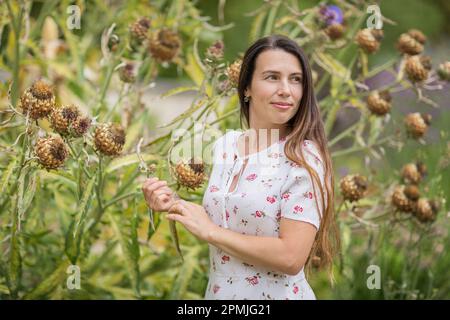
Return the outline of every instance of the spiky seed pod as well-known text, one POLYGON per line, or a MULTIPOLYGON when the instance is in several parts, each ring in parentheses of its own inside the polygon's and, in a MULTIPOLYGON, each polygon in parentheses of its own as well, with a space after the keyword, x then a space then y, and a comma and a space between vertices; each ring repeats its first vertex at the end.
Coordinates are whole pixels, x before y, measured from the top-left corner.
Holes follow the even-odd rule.
POLYGON ((428 171, 426 166, 423 162, 420 161, 416 162, 416 164, 417 168, 423 178, 424 177, 427 175, 428 171))
POLYGON ((422 176, 418 169, 417 165, 414 163, 409 163, 405 165, 404 165, 402 169, 401 174, 402 178, 405 183, 418 184, 422 180, 422 176))
POLYGON ((404 193, 408 199, 414 201, 418 200, 420 196, 420 192, 419 188, 415 185, 407 185, 404 189, 404 193))
POLYGON ((415 202, 411 200, 406 196, 405 191, 405 187, 404 185, 400 185, 395 188, 391 199, 392 204, 400 211, 405 212, 411 212, 414 210, 415 206, 415 202))
POLYGON ((363 30, 359 30, 357 34, 355 39, 357 43, 365 52, 370 54, 375 52, 379 49, 380 43, 378 39, 382 38, 382 32, 380 33, 379 31, 375 31, 375 29, 361 29, 363 30))
POLYGON ((404 121, 406 126, 406 129, 409 135, 414 138, 417 139, 423 136, 426 132, 431 121, 431 115, 428 114, 412 113, 406 116, 404 121))
POLYGON ((181 46, 181 40, 177 33, 171 30, 164 28, 153 33, 150 39, 149 46, 149 50, 152 56, 159 61, 164 62, 172 61, 175 58, 179 51, 181 46))
POLYGON ((435 220, 436 218, 437 212, 437 208, 433 202, 425 198, 422 198, 418 200, 418 201, 414 211, 414 214, 419 221, 423 223, 431 222, 435 220))
POLYGON ((206 57, 211 60, 216 61, 220 60, 223 58, 224 52, 224 45, 222 41, 216 41, 214 44, 209 47, 208 48, 206 52, 206 57))
POLYGON ((407 33, 403 33, 399 38, 397 44, 397 48, 401 53, 411 55, 416 55, 422 53, 424 49, 423 45, 413 37, 407 33))
POLYGON ((92 121, 92 119, 86 116, 84 117, 79 116, 72 124, 71 130, 71 135, 74 137, 80 137, 87 133, 91 125, 92 121))
POLYGON ((419 30, 415 29, 410 29, 408 32, 408 34, 421 44, 424 45, 427 39, 425 35, 419 30))
POLYGON ((98 125, 95 130, 94 135, 94 141, 96 149, 102 153, 109 156, 116 156, 120 154, 125 143, 125 133, 123 129, 120 124, 114 123, 104 123, 98 125))
POLYGON ((112 34, 108 40, 108 47, 111 52, 116 52, 120 43, 120 39, 117 34, 112 34))
POLYGON ((150 29, 151 24, 151 20, 145 17, 140 17, 136 22, 132 23, 129 27, 130 35, 132 42, 134 42, 138 44, 142 44, 147 38, 149 29, 150 29))
POLYGON ((230 82, 231 86, 237 88, 239 81, 239 77, 242 64, 242 61, 243 60, 239 59, 235 61, 227 68, 226 73, 230 82))
POLYGON ((42 80, 38 80, 29 88, 23 93, 21 97, 19 102, 19 106, 23 111, 25 115, 29 112, 30 117, 36 120, 48 116, 52 110, 55 106, 55 98, 52 91, 51 87, 42 80))
POLYGON ((439 65, 438 74, 441 79, 441 80, 450 81, 450 61, 447 61, 439 65))
POLYGON ((367 104, 369 109, 372 113, 380 116, 384 115, 390 111, 391 107, 391 101, 392 99, 388 91, 384 91, 380 92, 376 91, 374 91, 368 96, 367 100, 367 104))
POLYGON ((344 34, 345 28, 342 24, 336 23, 335 23, 326 27, 324 31, 331 40, 336 40, 342 38, 343 34, 344 34))
POLYGON ((119 77, 121 80, 122 81, 126 83, 134 83, 136 80, 136 69, 134 64, 132 63, 126 63, 125 65, 119 68, 119 77))
POLYGON ((409 79, 414 82, 420 82, 425 80, 428 78, 429 70, 431 70, 431 60, 429 57, 421 56, 411 56, 406 59, 405 66, 405 71, 409 79))
POLYGON ((363 176, 357 174, 355 175, 348 175, 343 178, 340 183, 341 192, 345 200, 349 200, 350 202, 357 201, 363 197, 368 188, 367 179, 363 176))
POLYGON ((49 118, 51 126, 55 131, 64 136, 69 135, 69 131, 71 124, 80 116, 80 112, 77 106, 72 104, 70 105, 63 106, 59 108, 54 108, 51 113, 49 118))
POLYGON ((61 138, 57 136, 50 136, 52 137, 41 138, 37 140, 34 151, 38 159, 38 161, 44 168, 48 170, 53 169, 57 169, 63 165, 68 155, 68 150, 66 146, 61 138))
POLYGON ((176 165, 175 170, 177 180, 181 185, 191 189, 195 189, 202 185, 204 181, 205 177, 204 166, 203 162, 192 159, 189 162, 181 161, 176 165))

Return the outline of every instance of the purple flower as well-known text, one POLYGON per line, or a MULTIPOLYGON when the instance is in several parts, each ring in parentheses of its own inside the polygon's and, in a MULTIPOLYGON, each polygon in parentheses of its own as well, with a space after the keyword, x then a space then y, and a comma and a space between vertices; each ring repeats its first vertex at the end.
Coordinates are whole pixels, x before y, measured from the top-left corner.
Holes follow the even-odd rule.
POLYGON ((325 6, 325 5, 320 8, 320 13, 325 21, 327 25, 338 24, 342 24, 343 22, 343 14, 341 10, 338 6, 334 5, 329 5, 325 6))

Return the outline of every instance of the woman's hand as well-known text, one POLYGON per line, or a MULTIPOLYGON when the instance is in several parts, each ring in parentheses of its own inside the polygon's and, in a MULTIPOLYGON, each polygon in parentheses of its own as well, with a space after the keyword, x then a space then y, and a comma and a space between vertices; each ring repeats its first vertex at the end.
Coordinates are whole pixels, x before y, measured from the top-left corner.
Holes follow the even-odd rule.
POLYGON ((175 200, 174 193, 167 185, 167 181, 161 181, 157 178, 150 178, 145 180, 143 184, 142 189, 147 204, 152 210, 162 212, 160 211, 166 212, 174 204, 175 200))
POLYGON ((183 224, 185 228, 201 240, 208 241, 211 230, 212 231, 216 228, 218 228, 218 226, 214 224, 208 215, 203 207, 194 203, 181 200, 177 200, 170 208, 167 215, 167 219, 179 222, 183 224))

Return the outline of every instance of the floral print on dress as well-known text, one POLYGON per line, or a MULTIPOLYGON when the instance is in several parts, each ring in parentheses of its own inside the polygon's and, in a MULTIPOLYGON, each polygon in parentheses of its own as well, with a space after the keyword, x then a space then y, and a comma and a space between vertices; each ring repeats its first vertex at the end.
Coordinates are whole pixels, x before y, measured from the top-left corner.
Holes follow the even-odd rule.
MULTIPOLYGON (((240 157, 236 142, 242 132, 230 131, 216 142, 212 151, 221 158, 228 158, 222 163, 213 163, 212 173, 204 197, 203 204, 213 222, 220 226, 226 220, 226 227, 231 231, 250 236, 277 237, 280 231, 281 218, 296 220, 312 224, 317 230, 320 226, 321 204, 316 205, 316 199, 320 199, 320 188, 316 187, 314 192, 311 178, 304 167, 289 160, 284 153, 284 140, 253 156, 240 157), (235 174, 242 170, 232 194, 229 188, 235 174), (269 167, 278 168, 270 172, 269 167)), ((210 245, 210 269, 208 285, 205 294, 205 299, 269 299, 286 300, 315 299, 314 293, 306 280, 303 269, 296 275, 287 275, 278 270, 273 270, 260 266, 247 263, 216 247, 210 245)), ((324 173, 322 162, 316 145, 312 141, 306 140, 300 145, 304 148, 303 153, 309 166, 316 171, 323 185, 324 173)))

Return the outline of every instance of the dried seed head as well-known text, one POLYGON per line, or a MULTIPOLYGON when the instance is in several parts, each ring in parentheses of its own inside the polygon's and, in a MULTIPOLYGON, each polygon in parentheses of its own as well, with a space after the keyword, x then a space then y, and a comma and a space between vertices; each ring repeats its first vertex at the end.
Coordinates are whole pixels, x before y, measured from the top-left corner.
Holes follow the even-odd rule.
POLYGON ((112 34, 108 40, 108 47, 111 52, 116 52, 120 43, 120 39, 117 34, 112 34))
POLYGON ((332 24, 326 27, 324 31, 331 40, 336 40, 342 38, 343 34, 344 34, 345 30, 344 26, 342 24, 334 23, 336 24, 332 24))
POLYGON ((140 45, 141 44, 147 39, 149 29, 150 29, 151 24, 151 20, 145 17, 140 17, 136 22, 132 23, 129 27, 130 35, 132 42, 132 43, 140 45))
POLYGON ((405 183, 418 184, 422 180, 422 176, 418 169, 416 164, 414 163, 409 163, 405 165, 404 165, 402 169, 401 174, 402 178, 405 183))
POLYGON ((58 108, 54 108, 51 113, 49 118, 51 126, 55 131, 62 135, 69 135, 70 127, 74 120, 78 118, 80 114, 78 107, 72 104, 58 108))
POLYGON ((99 124, 95 130, 94 137, 94 141, 96 149, 102 153, 109 156, 116 156, 120 154, 125 143, 125 133, 123 129, 120 124, 114 123, 105 123, 103 124, 99 124))
POLYGON ((368 96, 367 101, 367 105, 369 109, 373 114, 381 116, 384 115, 390 111, 391 107, 391 97, 388 91, 384 91, 380 93, 378 91, 374 91, 368 96))
POLYGON ((367 180, 364 176, 358 175, 347 175, 340 181, 341 192, 345 200, 349 200, 350 202, 357 201, 362 198, 365 194, 368 188, 368 184, 367 180))
POLYGON ((419 188, 415 185, 407 185, 404 189, 404 193, 409 200, 415 201, 420 198, 420 193, 419 188))
POLYGON ((239 83, 239 77, 242 64, 242 60, 240 59, 238 59, 229 66, 226 71, 226 75, 227 75, 230 82, 231 86, 237 88, 237 87, 239 83))
POLYGON ((414 214, 419 221, 423 223, 426 223, 435 221, 437 215, 437 211, 435 205, 429 200, 425 198, 422 198, 418 200, 417 205, 415 208, 414 214))
POLYGON ((426 41, 427 39, 425 35, 419 30, 415 29, 411 29, 408 31, 408 35, 409 35, 415 39, 417 41, 423 45, 426 41))
POLYGON ((119 68, 119 77, 121 80, 122 81, 126 83, 134 83, 136 80, 136 69, 134 64, 132 63, 126 63, 125 65, 119 68))
POLYGON ((403 33, 399 38, 397 44, 397 48, 401 53, 411 55, 416 55, 422 53, 424 49, 423 45, 408 33, 403 33))
MULTIPOLYGON (((425 120, 420 113, 411 113, 406 116, 404 121, 405 123, 408 134, 414 138, 417 139, 423 136, 426 132, 428 128, 427 122, 425 120)), ((428 122, 431 118, 427 117, 426 117, 428 122)))
POLYGON ((363 30, 359 30, 357 34, 355 39, 357 43, 365 52, 369 54, 378 51, 380 44, 379 40, 382 35, 382 30, 381 32, 377 31, 374 31, 377 29, 361 29, 363 30))
POLYGON ((181 40, 178 34, 171 30, 165 28, 154 32, 150 39, 149 46, 149 50, 152 56, 159 61, 164 62, 169 62, 173 60, 177 55, 181 47, 181 40))
POLYGON ((181 185, 191 189, 195 189, 199 187, 203 184, 205 177, 204 170, 204 166, 203 162, 192 159, 188 162, 182 161, 176 165, 175 170, 177 180, 181 185))
POLYGON ((38 158, 38 162, 45 168, 48 170, 52 169, 56 169, 62 166, 68 155, 68 150, 61 138, 56 136, 56 137, 39 138, 35 146, 35 153, 38 158))
POLYGON ((52 91, 50 86, 43 81, 42 80, 38 80, 29 88, 23 93, 21 97, 19 102, 19 106, 23 111, 24 115, 25 114, 29 113, 30 117, 36 120, 48 116, 52 110, 55 106, 55 98, 52 91))
POLYGON ((447 61, 439 65, 438 74, 441 79, 441 80, 450 81, 450 61, 447 61))
POLYGON ((405 66, 405 71, 409 79, 414 82, 420 82, 426 80, 428 77, 429 70, 431 69, 431 61, 428 57, 418 56, 411 56, 406 59, 405 66))
POLYGON ((215 43, 208 48, 206 53, 206 57, 214 61, 217 61, 222 59, 224 54, 224 45, 222 41, 216 41, 215 43))
POLYGON ((427 171, 428 171, 426 166, 423 162, 419 161, 417 162, 416 163, 417 168, 423 178, 424 177, 427 175, 427 171))
POLYGON ((92 119, 86 116, 87 117, 78 117, 72 124, 72 128, 71 133, 73 137, 80 137, 86 134, 90 127, 92 122, 92 119))
POLYGON ((415 202, 411 200, 406 196, 405 191, 405 187, 404 185, 400 185, 395 188, 391 199, 392 203, 399 211, 404 212, 411 212, 414 210, 415 206, 415 202))

